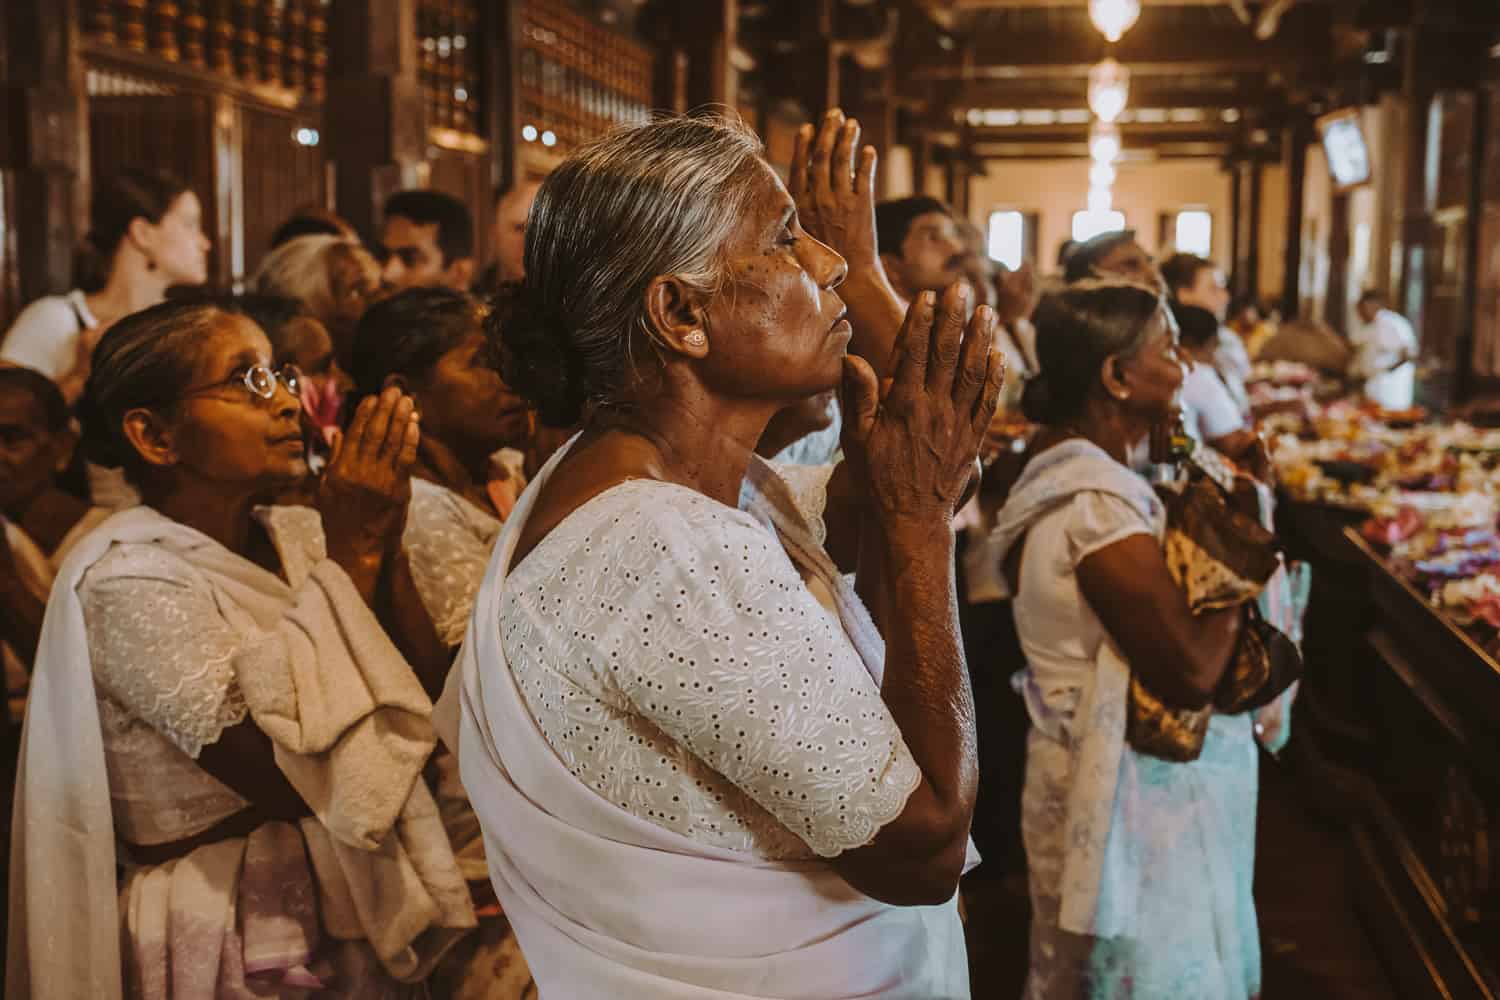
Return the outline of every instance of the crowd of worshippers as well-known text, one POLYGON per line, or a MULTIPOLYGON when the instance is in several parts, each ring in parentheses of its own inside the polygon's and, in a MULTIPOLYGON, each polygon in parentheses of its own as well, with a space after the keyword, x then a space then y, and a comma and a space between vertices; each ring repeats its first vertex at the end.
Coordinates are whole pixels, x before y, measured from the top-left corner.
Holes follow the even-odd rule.
MULTIPOLYGON (((209 296, 200 195, 169 174, 125 168, 92 190, 91 273, 78 289, 29 304, 0 343, 0 619, 8 695, 8 997, 969 997, 960 879, 986 854, 1001 875, 1025 872, 1033 912, 1028 997, 1251 997, 1261 992, 1252 892, 1257 748, 1285 741, 1292 688, 1249 702, 1225 694, 1256 621, 1278 620, 1261 592, 1203 607, 1167 560, 1168 511, 1144 474, 1150 444, 1181 408, 1186 431, 1262 487, 1270 473, 1243 394, 1249 362, 1218 267, 1186 254, 1157 265, 1127 231, 1071 248, 1060 274, 996 267, 975 228, 927 196, 875 203, 876 158, 855 122, 836 112, 799 132, 791 164, 770 164, 759 139, 735 119, 670 117, 610 133, 493 201, 495 263, 480 274, 470 209, 434 190, 391 196, 373 250, 336 215, 310 210, 284 223, 241 296, 209 296), (1171 758, 1125 732, 1132 683, 1201 724, 1191 754, 1171 758), (986 607, 1014 622, 1007 644, 986 641, 986 607), (1013 744, 1017 776, 993 756, 1013 744)), ((969 927, 972 950, 1017 928, 969 927)))

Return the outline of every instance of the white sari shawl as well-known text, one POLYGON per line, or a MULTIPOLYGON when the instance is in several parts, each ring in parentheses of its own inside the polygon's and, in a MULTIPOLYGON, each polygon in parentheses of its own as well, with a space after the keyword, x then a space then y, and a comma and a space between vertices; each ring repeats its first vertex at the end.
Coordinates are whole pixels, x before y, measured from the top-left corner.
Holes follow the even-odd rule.
POLYGON ((385 634, 352 634, 373 621, 348 580, 329 563, 284 557, 293 588, 195 531, 142 506, 114 514, 77 545, 58 572, 44 621, 23 735, 15 800, 6 996, 39 1000, 113 1000, 122 996, 126 967, 149 997, 202 998, 245 974, 279 970, 284 985, 320 986, 316 975, 301 967, 318 936, 296 928, 304 909, 290 868, 312 869, 321 932, 338 941, 368 941, 390 977, 408 981, 421 978, 462 931, 476 925, 470 901, 420 771, 434 743, 428 699, 385 634), (167 864, 131 872, 122 892, 103 741, 79 586, 86 572, 117 543, 161 544, 187 561, 213 591, 224 617, 245 635, 259 632, 241 602, 274 600, 287 608, 287 625, 279 630, 289 653, 279 665, 249 646, 234 664, 250 713, 274 741, 278 765, 316 813, 300 827, 269 823, 250 836, 211 844, 167 864), (273 858, 287 854, 287 836, 295 843, 291 867, 273 858), (122 937, 134 951, 122 961, 122 937))
MULTIPOLYGON (((1137 867, 1130 856, 1145 818, 1137 804, 1133 760, 1126 750, 1125 727, 1130 668, 1113 642, 1106 637, 1096 652, 1092 681, 1081 693, 1073 721, 1065 727, 1037 720, 1039 729, 1072 749, 1073 767, 1066 812, 1066 830, 1061 840, 1067 847, 1061 882, 1059 926, 1067 932, 1103 937, 1130 936, 1134 930, 1140 886, 1133 875, 1137 867)), ((990 564, 1002 567, 1009 551, 1039 519, 1086 491, 1105 493, 1127 502, 1158 528, 1165 525, 1165 510, 1147 482, 1088 441, 1067 440, 1031 460, 1012 490, 985 547, 990 564)), ((1003 597, 1012 596, 1002 574, 1003 597)))
MULTIPOLYGON (((522 495, 496 546, 462 652, 434 716, 439 731, 459 754, 463 783, 481 820, 492 880, 544 998, 596 997, 701 1000, 705 998, 968 998, 967 962, 955 898, 942 906, 901 908, 881 903, 855 890, 824 861, 775 862, 697 843, 619 808, 579 781, 556 756, 530 713, 505 660, 500 631, 501 600, 516 545, 542 487, 567 450, 563 448, 522 495)), ((884 646, 867 613, 812 536, 780 479, 760 460, 752 460, 748 512, 774 525, 790 555, 829 586, 850 639, 878 684, 883 670, 884 646)))

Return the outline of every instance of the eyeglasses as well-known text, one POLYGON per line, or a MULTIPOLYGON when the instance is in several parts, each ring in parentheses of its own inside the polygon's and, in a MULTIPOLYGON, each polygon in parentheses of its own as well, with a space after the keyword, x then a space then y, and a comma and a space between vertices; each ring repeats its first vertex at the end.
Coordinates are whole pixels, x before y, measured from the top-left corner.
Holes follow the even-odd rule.
POLYGON ((220 382, 188 390, 178 397, 182 399, 234 385, 239 382, 252 395, 270 401, 275 395, 278 381, 294 397, 301 398, 303 385, 302 374, 299 368, 291 363, 274 370, 264 365, 252 365, 241 374, 232 376, 220 382))

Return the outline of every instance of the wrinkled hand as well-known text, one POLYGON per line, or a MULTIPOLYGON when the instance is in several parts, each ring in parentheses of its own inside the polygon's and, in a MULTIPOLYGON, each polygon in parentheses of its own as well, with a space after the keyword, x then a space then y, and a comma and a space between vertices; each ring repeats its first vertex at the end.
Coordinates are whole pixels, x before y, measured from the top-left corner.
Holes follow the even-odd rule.
POLYGON ((879 267, 875 232, 874 187, 877 154, 872 146, 858 147, 861 130, 857 120, 847 119, 839 108, 828 111, 815 135, 812 124, 804 124, 797 133, 789 177, 789 189, 795 203, 802 226, 811 235, 844 256, 852 274, 859 268, 879 267))
POLYGON ((883 392, 868 362, 852 355, 845 359, 843 445, 853 474, 867 486, 883 525, 889 527, 905 519, 951 518, 969 482, 978 450, 996 409, 1005 373, 1003 355, 995 349, 997 322, 993 309, 980 307, 964 327, 970 290, 960 283, 947 288, 939 305, 930 291, 922 294, 910 307, 896 344, 891 385, 883 392))
POLYGON ((417 455, 421 432, 412 399, 393 387, 360 402, 348 431, 334 440, 332 454, 318 490, 316 505, 322 514, 329 556, 349 570, 353 563, 376 561, 386 552, 398 546, 410 493, 410 472, 417 455))

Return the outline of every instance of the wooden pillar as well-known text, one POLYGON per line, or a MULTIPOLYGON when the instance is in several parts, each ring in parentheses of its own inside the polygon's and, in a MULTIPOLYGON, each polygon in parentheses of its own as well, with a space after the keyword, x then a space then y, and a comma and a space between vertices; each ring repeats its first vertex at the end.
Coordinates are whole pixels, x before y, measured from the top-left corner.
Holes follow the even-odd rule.
POLYGON ((839 60, 833 40, 834 0, 811 0, 801 7, 801 23, 798 33, 802 41, 796 71, 799 81, 799 102, 812 120, 819 120, 826 111, 852 95, 845 95, 842 90, 839 60))
POLYGON ((732 57, 737 40, 738 0, 692 0, 679 6, 679 37, 687 56, 685 95, 688 111, 709 105, 730 108, 736 107, 737 74, 732 57))
POLYGON ((1349 267, 1351 244, 1349 202, 1351 198, 1347 192, 1334 193, 1331 201, 1328 250, 1329 256, 1328 286, 1325 301, 1324 320, 1338 330, 1347 330, 1349 325, 1349 303, 1348 299, 1349 267))
POLYGON ((1242 198, 1243 192, 1241 161, 1232 159, 1225 167, 1230 176, 1230 204, 1231 208, 1229 249, 1227 265, 1230 276, 1229 286, 1233 296, 1237 298, 1246 294, 1246 272, 1243 248, 1244 226, 1242 198))
POLYGON ((1284 280, 1281 307, 1282 316, 1286 319, 1296 318, 1300 310, 1300 277, 1307 151, 1312 135, 1311 123, 1303 115, 1298 115, 1286 132, 1287 196, 1284 261, 1284 280))
MULTIPOLYGON (((861 69, 850 60, 840 71, 840 80, 845 87, 838 101, 850 116, 858 119, 861 127, 861 145, 873 146, 881 164, 887 163, 889 150, 895 140, 896 120, 892 75, 887 68, 867 70, 861 69)), ((885 197, 886 175, 878 170, 876 180, 877 198, 885 197)))
POLYGON ((1264 166, 1259 156, 1252 156, 1245 166, 1248 176, 1248 204, 1244 226, 1246 233, 1246 258, 1244 270, 1247 294, 1258 295, 1260 263, 1262 195, 1264 166))
POLYGON ((1419 25, 1408 31, 1403 99, 1406 106, 1405 125, 1405 187, 1402 198, 1400 278, 1396 306, 1409 320, 1417 333, 1419 344, 1422 340, 1428 292, 1427 265, 1432 234, 1441 147, 1442 112, 1432 80, 1431 61, 1435 56, 1419 25))
POLYGON ((1465 268, 1462 307, 1462 326, 1458 342, 1453 392, 1455 402, 1461 402, 1471 395, 1476 373, 1474 355, 1478 332, 1482 250, 1481 233, 1485 216, 1485 185, 1488 149, 1491 140, 1490 129, 1492 90, 1481 83, 1474 88, 1473 128, 1471 136, 1469 188, 1467 202, 1468 223, 1465 234, 1465 268))
POLYGON ((9 172, 16 215, 11 222, 17 233, 19 291, 23 301, 65 290, 71 285, 74 253, 87 226, 87 121, 82 63, 79 53, 77 0, 5 0, 0 7, 0 108, 0 168, 9 172))
POLYGON ((378 233, 381 209, 389 194, 422 181, 426 147, 426 109, 417 69, 416 0, 340 0, 332 6, 332 62, 324 118, 330 156, 335 163, 337 211, 370 238, 378 233))
POLYGON ((487 117, 485 128, 490 144, 490 183, 495 190, 511 187, 520 179, 519 137, 520 123, 519 97, 520 91, 519 65, 521 0, 490 0, 482 6, 483 60, 487 117))

